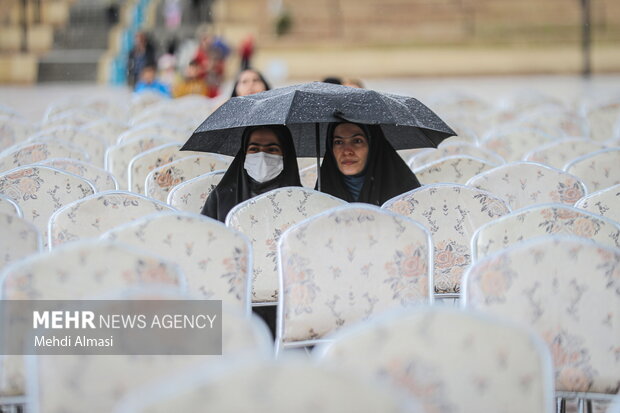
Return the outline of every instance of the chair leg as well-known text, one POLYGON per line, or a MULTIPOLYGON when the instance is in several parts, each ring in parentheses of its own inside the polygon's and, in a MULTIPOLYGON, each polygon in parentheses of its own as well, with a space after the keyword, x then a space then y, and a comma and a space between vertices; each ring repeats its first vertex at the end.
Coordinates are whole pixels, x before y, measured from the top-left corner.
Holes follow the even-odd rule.
POLYGON ((557 398, 556 399, 556 413, 565 413, 566 407, 566 401, 563 397, 559 397, 557 398))
POLYGON ((593 413, 593 405, 592 400, 586 400, 586 412, 589 413, 593 413))

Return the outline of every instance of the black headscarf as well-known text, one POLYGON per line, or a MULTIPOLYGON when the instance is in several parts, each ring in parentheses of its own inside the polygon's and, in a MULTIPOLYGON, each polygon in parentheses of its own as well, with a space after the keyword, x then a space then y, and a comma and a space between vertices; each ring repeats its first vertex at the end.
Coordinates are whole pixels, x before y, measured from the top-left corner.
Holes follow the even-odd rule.
POLYGON ((363 130, 369 141, 369 151, 366 165, 363 172, 357 176, 364 176, 364 180, 359 196, 356 200, 347 188, 345 177, 340 171, 333 153, 333 136, 335 128, 341 123, 332 123, 327 127, 326 152, 320 169, 321 179, 321 191, 350 202, 359 202, 380 205, 395 196, 421 186, 415 175, 385 137, 379 125, 369 125, 355 124, 363 130))
POLYGON ((246 128, 243 133, 240 149, 219 183, 210 194, 202 210, 202 214, 224 222, 227 214, 236 205, 255 196, 277 188, 289 186, 301 186, 296 154, 291 133, 287 127, 280 125, 265 125, 246 128), (265 128, 274 132, 279 140, 284 154, 283 159, 283 170, 278 176, 271 180, 263 183, 256 182, 247 173, 244 167, 245 159, 249 138, 252 132, 265 128))
POLYGON ((264 77, 258 70, 252 68, 248 68, 243 70, 242 70, 237 77, 233 86, 231 97, 236 97, 238 96, 236 90, 239 80, 240 75, 244 72, 249 70, 257 74, 265 86, 265 91, 270 90, 271 88, 269 84, 264 77))

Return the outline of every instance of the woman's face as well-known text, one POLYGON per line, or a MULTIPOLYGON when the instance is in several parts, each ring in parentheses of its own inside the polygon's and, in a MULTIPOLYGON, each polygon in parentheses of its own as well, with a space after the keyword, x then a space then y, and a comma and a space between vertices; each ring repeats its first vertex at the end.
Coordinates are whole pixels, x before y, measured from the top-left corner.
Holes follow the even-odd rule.
POLYGON ((237 96, 246 96, 265 91, 266 87, 258 74, 252 70, 245 70, 239 75, 239 79, 236 88, 237 96))
POLYGON ((339 125, 334 129, 333 140, 333 153, 339 169, 342 174, 347 175, 355 175, 360 173, 365 169, 369 151, 368 139, 364 132, 359 126, 349 123, 344 123, 339 125))
POLYGON ((271 129, 259 129, 251 132, 248 143, 246 154, 251 154, 260 152, 264 152, 268 154, 284 156, 284 152, 281 144, 276 134, 271 129))

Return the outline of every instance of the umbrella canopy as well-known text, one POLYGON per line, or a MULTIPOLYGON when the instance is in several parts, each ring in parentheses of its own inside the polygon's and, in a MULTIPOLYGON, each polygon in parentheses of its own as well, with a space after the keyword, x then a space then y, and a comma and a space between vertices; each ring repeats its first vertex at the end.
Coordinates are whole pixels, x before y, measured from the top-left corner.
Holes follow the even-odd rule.
POLYGON ((289 126, 293 135, 296 152, 298 157, 321 156, 324 149, 321 145, 321 124, 324 129, 328 123, 346 121, 364 124, 377 124, 381 126, 385 136, 395 149, 407 149, 429 147, 435 147, 443 140, 456 134, 435 113, 415 98, 319 82, 303 84, 280 88, 247 96, 231 98, 210 115, 194 132, 181 150, 201 151, 232 155, 238 152, 242 131, 249 126, 268 125, 275 124, 289 126))

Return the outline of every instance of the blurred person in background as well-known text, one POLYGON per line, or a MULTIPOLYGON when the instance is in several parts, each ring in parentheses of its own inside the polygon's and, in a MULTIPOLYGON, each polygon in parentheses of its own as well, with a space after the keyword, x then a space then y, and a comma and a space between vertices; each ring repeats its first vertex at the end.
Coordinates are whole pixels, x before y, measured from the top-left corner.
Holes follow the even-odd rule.
POLYGON ((223 79, 225 68, 225 60, 230 49, 225 44, 222 39, 217 38, 209 32, 207 28, 199 29, 199 44, 192 60, 197 62, 200 66, 200 71, 199 76, 207 82, 209 97, 215 97, 219 95, 219 89, 223 79))
POLYGON ((270 86, 262 74, 257 70, 249 68, 240 72, 234 83, 231 97, 241 96, 245 96, 265 91, 270 90, 270 86))
POLYGON ((146 65, 142 70, 140 74, 139 80, 136 84, 134 90, 137 93, 148 91, 153 91, 158 92, 167 97, 172 97, 168 86, 161 82, 157 78, 157 71, 155 65, 146 65))
POLYGON ((147 33, 143 31, 139 31, 135 34, 134 41, 134 45, 130 51, 128 56, 127 67, 127 80, 129 87, 133 89, 138 81, 138 80, 143 69, 147 66, 156 66, 156 51, 147 33))
POLYGON ((187 95, 193 94, 205 96, 209 96, 207 83, 205 81, 200 75, 201 68, 197 61, 192 60, 186 68, 183 78, 174 84, 172 91, 173 98, 176 98, 187 95))
POLYGON ((358 79, 354 78, 346 78, 342 81, 342 85, 357 88, 365 88, 362 81, 358 79))
POLYGON ((239 46, 240 66, 240 70, 245 70, 251 68, 251 59, 254 53, 255 48, 254 43, 254 38, 251 34, 246 36, 239 46))

